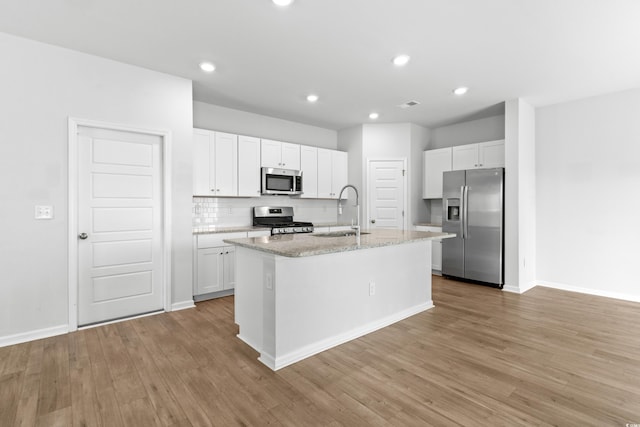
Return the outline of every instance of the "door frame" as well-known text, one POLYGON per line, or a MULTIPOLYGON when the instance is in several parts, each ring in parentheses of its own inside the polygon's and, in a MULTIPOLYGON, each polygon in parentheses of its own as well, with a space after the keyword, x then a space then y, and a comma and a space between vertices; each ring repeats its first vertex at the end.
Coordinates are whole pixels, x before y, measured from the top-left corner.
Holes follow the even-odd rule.
POLYGON ((366 186, 366 198, 364 207, 366 228, 370 229, 370 205, 372 185, 371 184, 370 167, 373 162, 396 161, 401 161, 403 169, 405 172, 403 176, 403 209, 404 213, 403 218, 403 230, 408 230, 408 198, 407 200, 408 190, 407 186, 408 180, 407 158, 379 158, 367 158, 366 161, 365 180, 366 186))
POLYGON ((72 117, 68 117, 68 294, 69 298, 68 315, 68 328, 70 333, 78 329, 78 289, 79 283, 78 266, 78 216, 79 148, 78 127, 87 127, 144 134, 157 136, 161 137, 162 166, 161 170, 162 188, 162 233, 161 288, 164 312, 171 312, 171 283, 172 247, 171 232, 172 204, 171 191, 172 173, 171 169, 172 159, 172 150, 171 131, 162 129, 153 129, 72 117))

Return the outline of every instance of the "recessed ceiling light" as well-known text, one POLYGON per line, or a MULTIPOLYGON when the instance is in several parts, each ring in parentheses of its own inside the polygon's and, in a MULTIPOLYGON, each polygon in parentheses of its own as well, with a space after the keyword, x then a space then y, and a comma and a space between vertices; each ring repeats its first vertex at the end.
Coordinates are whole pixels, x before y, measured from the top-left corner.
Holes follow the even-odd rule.
POLYGON ((453 90, 453 92, 454 94, 459 96, 463 95, 467 93, 468 89, 467 87, 459 87, 453 90))
POLYGON ((212 72, 216 69, 215 65, 209 62, 203 62, 199 64, 199 65, 202 71, 208 72, 212 72))
POLYGON ((318 95, 312 94, 311 94, 306 97, 307 101, 312 103, 317 102, 319 98, 318 95))
POLYGON ((280 6, 287 6, 294 2, 292 1, 294 0, 272 0, 275 5, 280 6))
POLYGON ((399 55, 393 58, 392 61, 394 65, 398 66, 402 66, 406 65, 409 61, 410 60, 410 56, 406 55, 402 54, 404 55, 399 55))
POLYGON ((369 118, 373 120, 377 119, 379 118, 379 114, 375 112, 373 112, 369 114, 369 118))

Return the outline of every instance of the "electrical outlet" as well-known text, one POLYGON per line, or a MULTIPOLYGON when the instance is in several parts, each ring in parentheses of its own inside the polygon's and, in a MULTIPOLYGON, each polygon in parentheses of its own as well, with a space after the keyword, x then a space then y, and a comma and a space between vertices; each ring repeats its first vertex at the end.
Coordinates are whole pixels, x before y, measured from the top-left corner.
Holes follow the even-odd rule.
POLYGON ((375 295, 376 290, 376 286, 375 282, 370 282, 369 285, 369 296, 371 296, 375 295))
POLYGON ((53 219, 53 206, 44 206, 40 205, 40 206, 36 205, 38 206, 35 206, 35 219, 53 219))
POLYGON ((266 289, 272 290, 273 288, 273 277, 271 274, 267 273, 266 276, 266 289))

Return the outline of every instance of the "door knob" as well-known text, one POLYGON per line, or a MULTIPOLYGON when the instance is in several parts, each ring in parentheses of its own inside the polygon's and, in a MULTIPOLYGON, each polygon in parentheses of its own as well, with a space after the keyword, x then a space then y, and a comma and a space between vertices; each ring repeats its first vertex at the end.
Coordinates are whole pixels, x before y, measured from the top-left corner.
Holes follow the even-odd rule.
POLYGON ((86 233, 81 233, 77 236, 81 239, 84 240, 88 238, 88 234, 86 233))
POLYGON ((375 218, 374 220, 373 218, 371 221, 372 224, 375 224, 376 222, 375 218))

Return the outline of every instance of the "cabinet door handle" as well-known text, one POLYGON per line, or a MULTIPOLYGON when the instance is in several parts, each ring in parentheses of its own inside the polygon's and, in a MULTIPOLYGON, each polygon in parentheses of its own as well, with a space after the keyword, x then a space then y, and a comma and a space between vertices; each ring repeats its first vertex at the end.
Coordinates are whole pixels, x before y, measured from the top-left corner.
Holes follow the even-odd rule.
POLYGON ((84 233, 80 233, 78 236, 79 239, 84 240, 88 238, 88 234, 83 232, 84 233))

